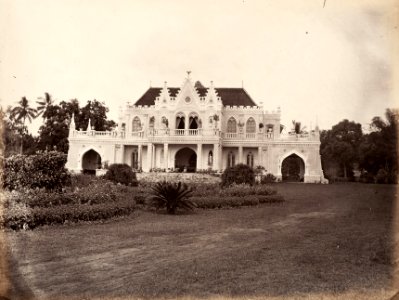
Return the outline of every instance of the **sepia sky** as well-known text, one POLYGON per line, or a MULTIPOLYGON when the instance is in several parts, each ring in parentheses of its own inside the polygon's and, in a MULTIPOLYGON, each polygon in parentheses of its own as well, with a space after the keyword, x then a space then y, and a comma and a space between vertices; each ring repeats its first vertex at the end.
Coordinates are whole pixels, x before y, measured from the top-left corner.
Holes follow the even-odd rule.
MULTIPOLYGON (((281 106, 283 124, 291 127, 291 120, 301 121, 305 126, 315 125, 316 119, 322 129, 328 129, 344 118, 361 122, 365 129, 373 116, 383 115, 386 108, 398 106, 394 99, 394 38, 398 36, 397 21, 399 1, 365 1, 327 0, 323 9, 324 0, 266 0, 170 1, 46 0, 0 0, 0 102, 2 106, 13 105, 24 95, 32 104, 47 91, 58 101, 78 98, 82 104, 91 99, 103 100, 110 109, 109 117, 116 120, 119 106, 137 100, 149 86, 162 86, 165 80, 169 86, 180 87, 189 69, 193 81, 199 80, 207 87, 212 79, 216 87, 244 87, 257 104, 262 101, 269 111, 281 106)), ((34 133, 40 124, 37 120, 30 131, 34 133)))

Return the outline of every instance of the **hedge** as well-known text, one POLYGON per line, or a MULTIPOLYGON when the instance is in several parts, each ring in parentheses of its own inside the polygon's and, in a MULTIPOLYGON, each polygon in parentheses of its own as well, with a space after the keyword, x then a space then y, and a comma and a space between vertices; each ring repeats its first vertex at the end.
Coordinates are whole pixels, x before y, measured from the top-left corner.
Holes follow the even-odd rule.
POLYGON ((5 210, 5 213, 0 220, 0 227, 10 228, 14 230, 18 230, 27 226, 31 229, 39 226, 57 224, 63 224, 67 222, 89 221, 102 220, 117 216, 127 215, 135 210, 135 202, 133 201, 126 200, 122 202, 116 202, 104 203, 93 205, 84 204, 80 205, 61 205, 50 207, 36 207, 29 210, 27 214, 11 214, 10 211, 5 210))
POLYGON ((274 195, 264 196, 266 195, 261 196, 251 195, 242 197, 238 196, 230 197, 220 197, 216 196, 210 197, 198 197, 194 196, 189 199, 196 204, 198 208, 206 209, 225 208, 230 208, 244 206, 254 206, 267 203, 269 204, 278 203, 284 203, 284 198, 280 195, 274 195))

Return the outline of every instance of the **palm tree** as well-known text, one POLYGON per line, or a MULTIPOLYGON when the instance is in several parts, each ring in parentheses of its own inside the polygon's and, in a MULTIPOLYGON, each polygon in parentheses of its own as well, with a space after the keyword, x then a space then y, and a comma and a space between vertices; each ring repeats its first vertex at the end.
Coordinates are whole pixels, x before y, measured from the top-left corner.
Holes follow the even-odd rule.
POLYGON ((26 119, 28 119, 30 123, 36 116, 36 109, 30 107, 28 101, 26 97, 22 97, 22 99, 18 102, 19 106, 17 106, 12 109, 12 113, 15 117, 16 121, 22 121, 21 135, 21 139, 20 154, 22 154, 23 150, 23 136, 25 132, 26 129, 25 124, 26 119))
POLYGON ((43 114, 43 119, 47 117, 46 116, 45 113, 48 107, 53 104, 53 99, 52 99, 50 94, 46 92, 44 98, 42 97, 38 98, 43 101, 37 101, 38 106, 37 109, 37 117, 43 114))

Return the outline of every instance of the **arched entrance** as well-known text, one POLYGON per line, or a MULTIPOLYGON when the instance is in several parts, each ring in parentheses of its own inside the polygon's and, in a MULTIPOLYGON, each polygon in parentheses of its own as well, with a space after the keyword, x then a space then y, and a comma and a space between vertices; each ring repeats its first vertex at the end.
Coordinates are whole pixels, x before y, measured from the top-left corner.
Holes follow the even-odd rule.
POLYGON ((101 168, 101 157, 97 152, 92 149, 91 149, 84 154, 82 158, 82 167, 83 173, 90 174, 95 174, 95 170, 101 168))
POLYGON ((291 154, 283 160, 281 168, 282 179, 283 181, 298 182, 303 182, 304 180, 305 168, 305 164, 302 158, 295 154, 291 154))
POLYGON ((175 168, 180 170, 181 171, 191 172, 195 172, 196 170, 197 155, 196 155, 195 151, 189 148, 183 148, 178 151, 177 152, 175 156, 175 168))

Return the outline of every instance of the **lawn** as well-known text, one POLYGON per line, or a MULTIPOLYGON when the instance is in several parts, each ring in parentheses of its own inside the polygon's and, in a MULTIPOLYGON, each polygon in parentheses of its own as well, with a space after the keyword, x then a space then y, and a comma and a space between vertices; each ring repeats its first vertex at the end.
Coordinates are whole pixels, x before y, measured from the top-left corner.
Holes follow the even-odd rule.
POLYGON ((284 204, 214 210, 198 210, 193 213, 173 216, 138 210, 131 215, 101 222, 40 227, 32 231, 2 231, 9 271, 2 275, 4 286, 7 281, 11 285, 10 299, 36 298, 41 299, 136 298, 223 299, 387 299, 393 294, 392 286, 393 267, 391 254, 393 247, 394 200, 396 196, 396 186, 355 184, 315 185, 290 183, 274 185, 285 198, 284 204))

